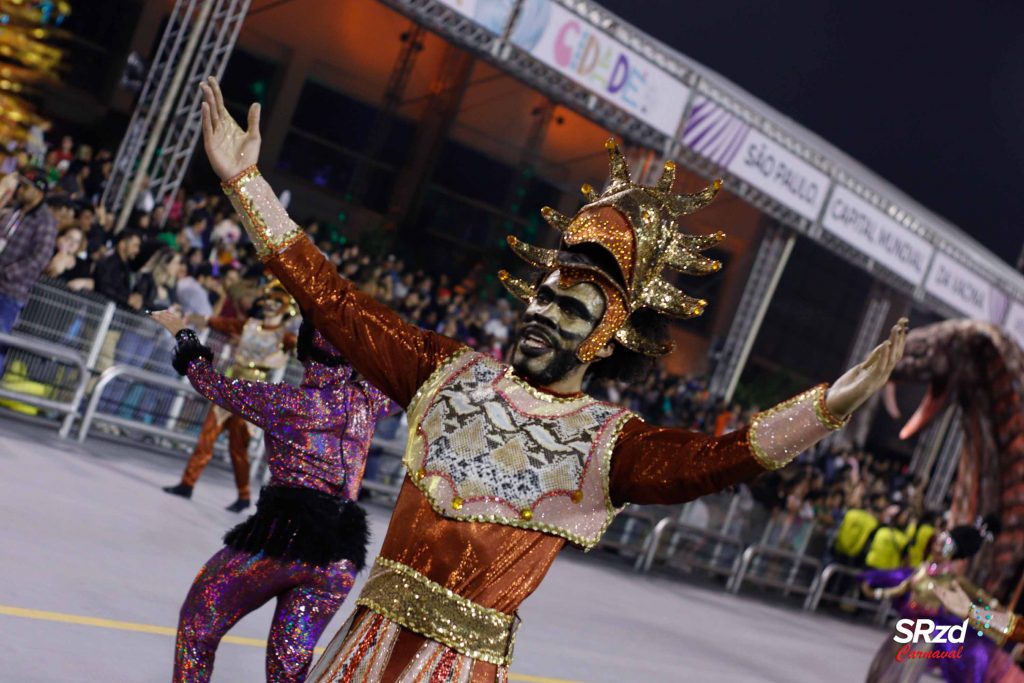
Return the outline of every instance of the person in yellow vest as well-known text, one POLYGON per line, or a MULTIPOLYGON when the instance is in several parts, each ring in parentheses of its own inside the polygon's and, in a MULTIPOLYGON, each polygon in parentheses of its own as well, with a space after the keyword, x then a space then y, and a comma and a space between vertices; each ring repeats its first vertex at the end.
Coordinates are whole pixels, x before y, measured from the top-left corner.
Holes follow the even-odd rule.
POLYGON ((905 564, 916 567, 922 563, 927 552, 931 541, 936 532, 942 516, 935 512, 925 512, 918 524, 914 525, 912 529, 908 530, 908 542, 905 553, 905 564))
POLYGON ((907 532, 909 521, 909 510, 901 509, 897 506, 890 506, 884 514, 882 523, 873 534, 865 560, 866 566, 872 569, 895 569, 901 566, 909 540, 909 536, 907 532))
MULTIPOLYGON (((878 516, 874 509, 851 508, 845 513, 833 543, 833 553, 835 560, 843 564, 862 567, 864 552, 872 535, 880 525, 878 516)), ((873 500, 875 506, 884 504, 884 496, 876 496, 873 500)))

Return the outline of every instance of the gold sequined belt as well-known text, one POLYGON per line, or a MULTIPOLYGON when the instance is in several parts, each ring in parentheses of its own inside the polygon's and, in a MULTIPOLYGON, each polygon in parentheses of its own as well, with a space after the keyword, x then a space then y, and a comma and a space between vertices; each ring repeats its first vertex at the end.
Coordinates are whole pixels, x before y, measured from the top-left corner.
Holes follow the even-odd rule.
POLYGON ((408 566, 379 556, 357 603, 416 633, 439 642, 464 655, 493 664, 507 666, 511 663, 518 617, 484 607, 441 586, 408 566))

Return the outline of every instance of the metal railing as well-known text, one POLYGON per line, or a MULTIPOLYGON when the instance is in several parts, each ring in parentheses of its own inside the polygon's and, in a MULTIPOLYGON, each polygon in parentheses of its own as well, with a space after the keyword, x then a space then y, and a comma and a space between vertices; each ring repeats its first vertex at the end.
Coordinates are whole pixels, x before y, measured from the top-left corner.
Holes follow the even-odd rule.
POLYGON ((86 361, 79 353, 55 344, 19 335, 0 333, 0 346, 15 347, 30 355, 43 357, 77 369, 78 376, 69 400, 63 401, 14 390, 0 386, 0 398, 9 399, 55 412, 63 414, 59 435, 63 438, 68 435, 85 392, 90 375, 86 366, 86 361))
POLYGON ((821 560, 800 553, 762 544, 756 544, 747 547, 743 552, 737 568, 727 583, 725 589, 737 595, 745 582, 763 586, 782 589, 785 596, 793 593, 808 594, 812 584, 800 585, 797 581, 800 569, 806 566, 818 570, 821 565, 821 560), (758 576, 751 573, 752 560, 765 557, 783 560, 793 565, 788 572, 779 572, 788 574, 784 579, 763 570, 758 576))
POLYGON ((116 380, 123 377, 130 378, 140 384, 164 389, 177 393, 199 397, 191 385, 180 378, 175 378, 124 365, 116 365, 104 370, 90 396, 77 436, 79 442, 84 442, 94 423, 100 423, 127 428, 174 442, 194 445, 198 437, 171 426, 159 426, 110 412, 100 411, 99 405, 105 391, 116 380))
POLYGON ((890 600, 884 600, 880 601, 868 599, 860 595, 860 587, 858 579, 865 569, 834 563, 830 563, 824 567, 815 579, 807 593, 803 606, 804 611, 816 611, 823 600, 849 605, 855 608, 874 612, 874 623, 879 624, 884 623, 892 610, 890 600), (827 588, 832 578, 837 576, 845 576, 850 577, 854 580, 848 591, 828 592, 827 588))
POLYGON ((685 513, 685 505, 681 512, 666 514, 662 506, 655 507, 628 507, 617 515, 595 548, 614 552, 625 558, 632 560, 635 572, 643 570, 644 561, 650 551, 651 544, 655 542, 656 537, 654 531, 662 521, 675 519, 685 513))

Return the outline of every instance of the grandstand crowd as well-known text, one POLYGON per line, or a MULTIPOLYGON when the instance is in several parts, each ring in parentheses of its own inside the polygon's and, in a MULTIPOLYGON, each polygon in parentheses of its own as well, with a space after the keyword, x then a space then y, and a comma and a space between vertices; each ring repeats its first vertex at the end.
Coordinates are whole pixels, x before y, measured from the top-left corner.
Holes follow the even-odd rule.
MULTIPOLYGON (((125 229, 115 232, 116 217, 100 203, 113 169, 112 151, 75 143, 68 135, 47 146, 43 131, 37 131, 26 143, 8 148, 0 164, 0 198, 6 204, 0 222, 0 333, 11 331, 37 277, 47 277, 74 291, 91 291, 126 310, 140 312, 177 306, 196 320, 212 316, 243 317, 251 308, 266 280, 262 267, 230 204, 219 190, 184 189, 170 202, 159 204, 144 186, 125 229)), ((920 562, 942 517, 923 506, 924 482, 909 475, 903 462, 852 449, 826 450, 803 454, 798 465, 764 475, 742 492, 776 521, 781 543, 800 548, 806 534, 817 533, 823 540, 817 552, 848 564, 883 569, 920 562)), ((370 255, 327 224, 310 217, 302 226, 346 278, 399 312, 409 322, 461 340, 500 359, 507 349, 517 313, 507 300, 480 296, 481 267, 456 280, 447 274, 427 272, 393 255, 370 255)), ((746 426, 758 407, 727 404, 710 395, 705 377, 674 377, 661 368, 634 385, 605 382, 588 388, 594 395, 624 405, 652 422, 720 435, 746 426)), ((164 353, 162 346, 146 353, 164 353)))

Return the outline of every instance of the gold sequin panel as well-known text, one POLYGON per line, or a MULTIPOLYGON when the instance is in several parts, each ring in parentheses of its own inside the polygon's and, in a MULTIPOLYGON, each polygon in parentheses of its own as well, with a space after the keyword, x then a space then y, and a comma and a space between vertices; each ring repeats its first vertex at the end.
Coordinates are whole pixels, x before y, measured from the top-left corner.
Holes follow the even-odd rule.
POLYGON ((458 520, 495 523, 556 534, 586 548, 594 546, 617 512, 609 499, 608 482, 611 454, 623 423, 633 416, 627 410, 583 396, 560 400, 534 389, 513 374, 510 368, 482 354, 465 352, 437 370, 409 405, 409 434, 405 462, 413 481, 439 515, 458 520))
POLYGON ((749 442, 755 458, 767 469, 779 469, 844 423, 821 413, 828 385, 822 384, 777 405, 755 416, 750 427, 749 442))
POLYGON ((494 664, 509 665, 512 657, 516 617, 479 605, 439 585, 408 566, 382 557, 377 560, 357 603, 416 633, 443 644, 462 654, 494 664))
POLYGON ((255 166, 251 166, 230 180, 222 184, 222 188, 240 217, 262 260, 284 250, 302 235, 302 230, 295 222, 291 220, 272 189, 255 166))

